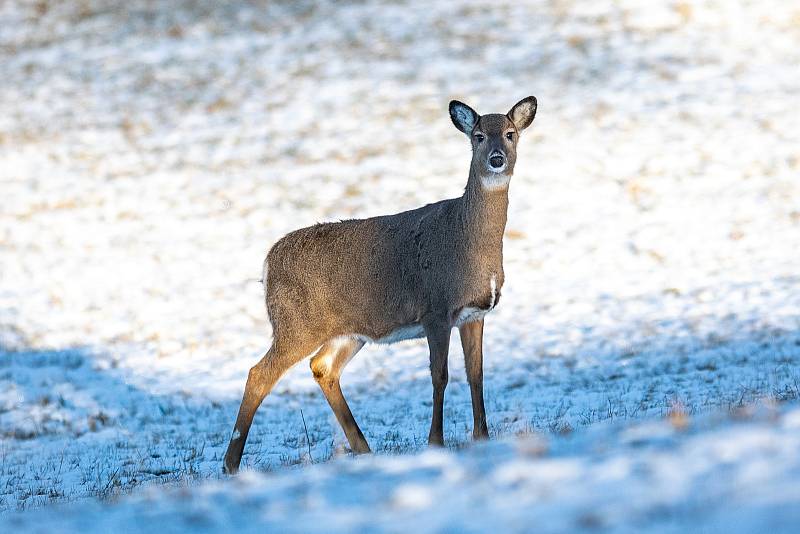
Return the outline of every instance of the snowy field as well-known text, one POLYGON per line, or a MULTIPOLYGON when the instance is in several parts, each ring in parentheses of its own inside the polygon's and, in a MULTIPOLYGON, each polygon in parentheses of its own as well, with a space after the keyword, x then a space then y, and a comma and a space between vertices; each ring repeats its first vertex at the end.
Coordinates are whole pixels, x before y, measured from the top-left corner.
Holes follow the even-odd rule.
POLYGON ((601 0, 397 2, 201 2, 89 1, 0 2, 0 531, 230 529, 292 531, 593 531, 791 531, 800 513, 800 4, 781 0, 646 2, 601 0), (458 336, 453 336, 445 411, 446 451, 425 451, 432 399, 425 341, 366 347, 346 369, 342 387, 375 455, 354 460, 345 455, 345 439, 304 362, 283 377, 255 418, 238 479, 221 477, 221 462, 248 371, 270 344, 259 277, 264 253, 284 232, 317 222, 395 212, 461 194, 469 165, 469 144, 448 120, 447 102, 456 97, 482 112, 503 112, 529 93, 539 98, 538 118, 520 140, 505 243, 506 282, 500 307, 487 318, 485 352, 486 404, 492 443, 469 447, 472 415, 458 336))

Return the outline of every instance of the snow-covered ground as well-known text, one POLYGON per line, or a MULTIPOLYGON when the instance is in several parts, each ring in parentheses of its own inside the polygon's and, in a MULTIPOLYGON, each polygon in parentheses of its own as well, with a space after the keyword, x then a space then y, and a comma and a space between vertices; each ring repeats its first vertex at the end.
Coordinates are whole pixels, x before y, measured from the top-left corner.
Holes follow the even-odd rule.
MULTIPOLYGON (((550 528, 683 528, 693 518, 712 529, 749 531, 790 526, 800 502, 797 407, 769 408, 753 422, 733 422, 750 403, 793 401, 800 395, 800 70, 800 6, 788 1, 611 1, 291 2, 237 3, 90 0, 78 2, 4 2, 0 12, 0 512, 34 508, 51 525, 114 524, 153 509, 141 527, 175 513, 173 530, 203 520, 219 528, 236 516, 278 528, 300 511, 309 515, 294 528, 372 524, 377 529, 487 527, 495 523, 519 531, 540 523, 550 528), (345 441, 304 363, 287 373, 257 415, 242 463, 262 473, 215 482, 246 376, 270 342, 259 277, 264 252, 285 232, 317 221, 389 213, 460 194, 466 179, 469 145, 447 118, 447 101, 458 97, 482 112, 503 112, 528 93, 540 100, 536 121, 520 142, 505 245, 506 283, 499 308, 487 319, 485 371, 489 431, 502 442, 465 449, 471 428, 469 393, 455 335, 445 409, 448 452, 424 452, 430 414, 430 382, 424 341, 364 349, 347 369, 342 387, 377 457, 303 467, 341 454, 345 441), (92 512, 108 505, 71 502, 142 491, 138 486, 153 486, 100 521, 92 512), (689 415, 689 432, 672 430, 676 413, 689 415), (55 501, 75 508, 38 509, 55 501), (429 497, 444 504, 429 514, 429 497)), ((1 521, 34 527, 25 511, 1 521)))
POLYGON ((766 405, 755 411, 741 411, 735 420, 722 421, 708 416, 692 422, 679 415, 667 421, 620 425, 603 423, 568 437, 537 437, 489 442, 454 453, 434 449, 415 455, 362 457, 355 460, 340 459, 301 470, 271 474, 249 471, 235 480, 209 483, 189 488, 152 488, 116 504, 90 503, 0 516, 0 528, 7 532, 30 530, 41 532, 269 532, 574 532, 583 531, 666 532, 796 532, 800 517, 800 454, 800 409, 778 411, 766 405))

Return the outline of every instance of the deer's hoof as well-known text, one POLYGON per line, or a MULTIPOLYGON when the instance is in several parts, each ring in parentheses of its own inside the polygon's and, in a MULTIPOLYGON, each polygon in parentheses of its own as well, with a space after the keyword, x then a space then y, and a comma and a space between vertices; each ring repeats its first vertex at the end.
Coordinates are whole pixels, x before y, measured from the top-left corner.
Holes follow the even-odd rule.
POLYGON ((476 441, 489 440, 490 438, 488 431, 489 430, 483 429, 477 429, 473 431, 473 440, 476 441))
POLYGON ((238 463, 235 463, 225 458, 222 469, 223 474, 230 475, 234 475, 238 473, 239 469, 238 463))
POLYGON ((428 443, 429 447, 444 447, 444 440, 442 436, 430 436, 428 440, 428 443))

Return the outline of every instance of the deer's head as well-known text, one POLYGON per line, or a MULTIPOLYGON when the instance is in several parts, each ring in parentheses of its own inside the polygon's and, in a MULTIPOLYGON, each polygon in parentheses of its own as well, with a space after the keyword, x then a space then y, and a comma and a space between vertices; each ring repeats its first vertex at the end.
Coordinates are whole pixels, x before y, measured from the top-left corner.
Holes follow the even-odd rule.
POLYGON ((507 114, 493 114, 479 115, 467 105, 455 100, 451 101, 449 107, 450 116, 455 126, 470 138, 472 145, 472 158, 471 171, 477 174, 484 188, 493 190, 507 187, 516 161, 516 149, 520 132, 531 124, 535 116, 537 108, 537 101, 535 97, 529 96, 516 103, 507 114))

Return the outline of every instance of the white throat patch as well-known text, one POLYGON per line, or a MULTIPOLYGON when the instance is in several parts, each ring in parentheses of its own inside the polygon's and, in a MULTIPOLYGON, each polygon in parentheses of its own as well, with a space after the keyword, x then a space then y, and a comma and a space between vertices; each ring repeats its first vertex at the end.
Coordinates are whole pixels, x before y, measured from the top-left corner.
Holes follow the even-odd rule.
POLYGON ((507 187, 512 176, 498 173, 484 174, 480 178, 482 187, 487 190, 492 191, 503 189, 507 187))

